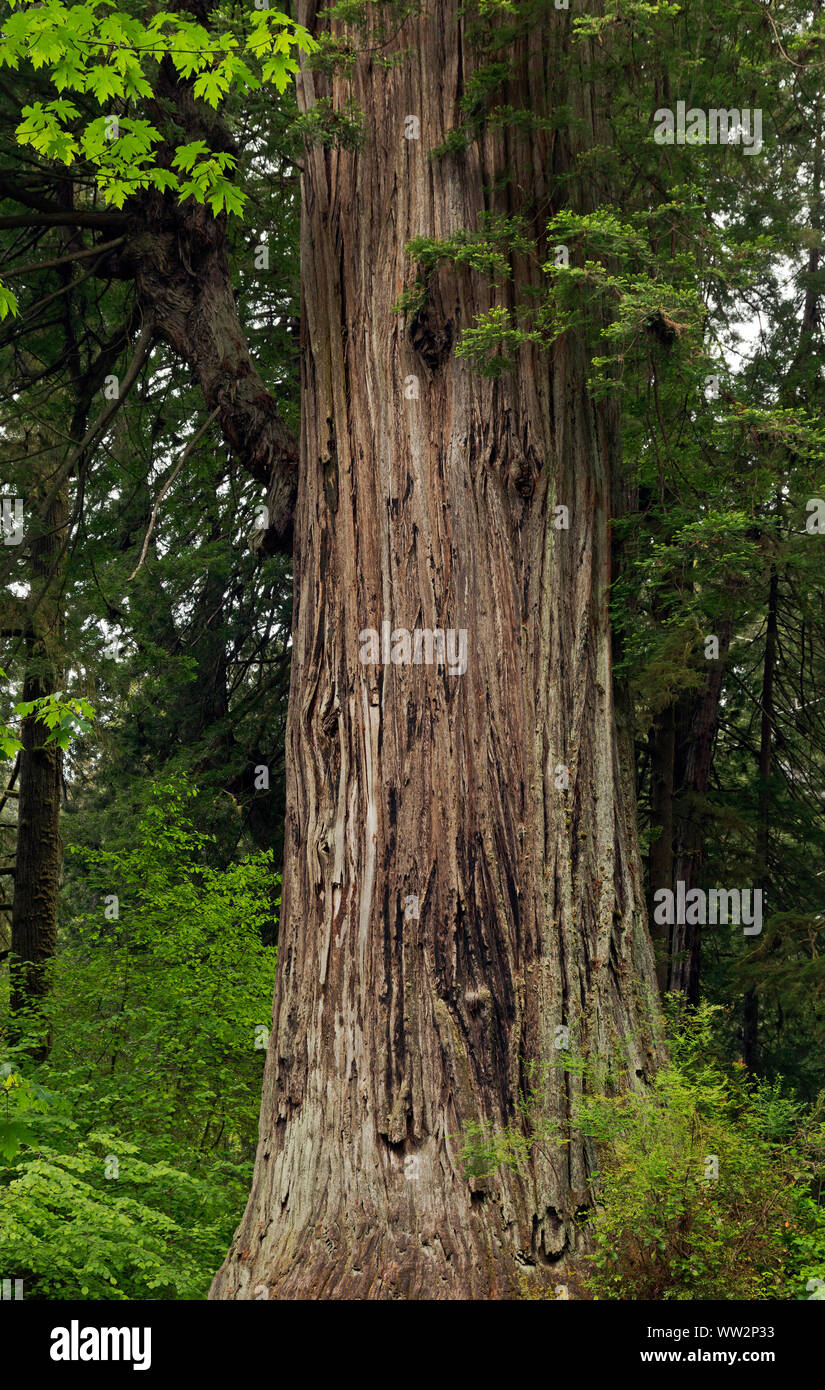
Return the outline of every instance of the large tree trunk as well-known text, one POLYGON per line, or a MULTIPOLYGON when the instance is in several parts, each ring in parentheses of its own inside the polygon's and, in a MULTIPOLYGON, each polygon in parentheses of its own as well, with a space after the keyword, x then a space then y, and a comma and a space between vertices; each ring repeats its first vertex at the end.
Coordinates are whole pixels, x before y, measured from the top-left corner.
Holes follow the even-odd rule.
MULTIPOLYGON (((610 475, 618 444, 615 412, 588 396, 584 348, 569 334, 549 360, 530 349, 498 383, 475 376, 449 345, 492 301, 470 271, 441 270, 411 334, 392 311, 410 272, 403 248, 410 238, 475 227, 506 153, 517 190, 531 192, 546 219, 549 175, 570 164, 571 152, 559 134, 485 135, 462 156, 430 164, 426 154, 451 128, 472 62, 456 0, 407 22, 398 39, 408 58, 394 70, 358 59, 352 93, 366 114, 367 138, 360 152, 313 150, 306 159, 303 232, 304 404, 296 527, 294 649, 287 748, 288 782, 283 907, 273 1028, 265 1075, 258 1152, 250 1203, 210 1296, 312 1298, 502 1298, 519 1296, 525 1272, 557 1278, 577 1240, 576 1212, 591 1201, 591 1157, 581 1139, 535 1158, 529 1174, 473 1183, 462 1170, 462 1131, 471 1121, 499 1127, 512 1119, 529 1060, 548 1061, 540 1112, 565 1122, 581 1082, 558 1066, 557 1028, 567 1026, 573 1052, 638 1078, 654 1060, 655 971, 645 917, 629 770, 618 765, 608 618, 610 475), (361 664, 359 632, 390 627, 467 629, 467 672, 451 676, 443 665, 361 664), (554 504, 570 506, 570 530, 554 529, 554 504), (404 139, 404 117, 419 114, 421 140, 404 139), (404 397, 409 376, 420 381, 420 399, 404 397)), ((569 100, 584 143, 605 136, 593 126, 593 93, 558 76, 570 65, 569 16, 551 9, 516 56, 521 78, 506 98, 540 115, 569 100)), ((305 107, 330 90, 306 72, 298 86, 305 107)), ((522 262, 517 289, 534 273, 522 262)))

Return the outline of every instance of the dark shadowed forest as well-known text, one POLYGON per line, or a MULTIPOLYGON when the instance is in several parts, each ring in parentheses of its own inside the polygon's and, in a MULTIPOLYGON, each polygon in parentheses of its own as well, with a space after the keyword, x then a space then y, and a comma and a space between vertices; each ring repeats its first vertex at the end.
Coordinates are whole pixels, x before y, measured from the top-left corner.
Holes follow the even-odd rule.
POLYGON ((821 0, 331 0, 217 0, 3 0, 0 30, 0 1270, 4 1299, 48 1303, 323 1300, 807 1303, 825 1299, 825 23, 821 0))

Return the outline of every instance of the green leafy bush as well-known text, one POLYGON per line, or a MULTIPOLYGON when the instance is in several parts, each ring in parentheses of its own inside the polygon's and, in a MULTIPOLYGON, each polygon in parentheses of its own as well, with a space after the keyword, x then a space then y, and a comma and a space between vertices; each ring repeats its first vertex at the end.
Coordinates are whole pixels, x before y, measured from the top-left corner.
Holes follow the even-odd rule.
POLYGON ((631 1299, 759 1299, 804 1297, 806 1280, 825 1258, 820 1200, 825 1167, 825 1135, 821 1107, 806 1107, 782 1093, 782 1083, 754 1079, 740 1063, 727 1072, 714 1058, 712 1031, 715 1009, 705 1004, 683 1018, 672 1034, 670 1064, 660 1071, 649 1088, 612 1097, 586 1096, 579 1109, 579 1123, 597 1144, 600 1157, 600 1200, 589 1224, 592 1245, 586 1282, 595 1297, 631 1299))
POLYGON ((262 854, 221 870, 210 863, 215 843, 194 828, 188 809, 194 791, 179 782, 158 787, 126 850, 80 850, 86 911, 73 918, 61 940, 48 1007, 53 1018, 55 1043, 48 1061, 35 1068, 24 1046, 5 1047, 0 1068, 0 1268, 24 1280, 27 1297, 60 1298, 203 1298, 243 1208, 254 1158, 266 1029, 270 1014, 276 951, 265 944, 280 902, 269 855, 262 854))
POLYGON ((564 1055, 559 1065, 582 1076, 590 1086, 575 1104, 573 1119, 566 1131, 541 1116, 541 1063, 529 1066, 518 1117, 506 1128, 494 1132, 477 1125, 465 1129, 464 1160, 468 1177, 487 1177, 502 1163, 525 1173, 535 1152, 568 1142, 573 1130, 585 1135, 598 1159, 594 1204, 583 1217, 586 1250, 579 1271, 585 1289, 596 1299, 657 1300, 799 1299, 813 1296, 825 1274, 825 1095, 811 1107, 784 1093, 781 1079, 771 1082, 752 1077, 740 1062, 727 1071, 715 1056, 713 1033, 715 1007, 706 1004, 682 1012, 670 1034, 670 1060, 646 1087, 608 1090, 582 1059, 564 1055))
POLYGON ((162 1162, 148 1163, 139 1160, 137 1146, 125 1142, 121 1136, 96 1133, 78 1142, 72 1153, 58 1152, 43 1144, 3 1172, 0 1194, 0 1267, 23 1279, 26 1297, 49 1299, 144 1299, 203 1298, 224 1251, 244 1193, 241 1183, 227 1188, 162 1162), (107 1157, 112 1150, 118 1155, 119 1176, 107 1179, 107 1157))

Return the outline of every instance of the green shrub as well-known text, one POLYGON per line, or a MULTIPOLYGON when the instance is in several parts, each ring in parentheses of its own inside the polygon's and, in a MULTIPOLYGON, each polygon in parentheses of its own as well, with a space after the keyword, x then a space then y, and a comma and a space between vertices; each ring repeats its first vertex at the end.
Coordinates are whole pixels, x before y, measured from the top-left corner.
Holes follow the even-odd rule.
MULTIPOLYGON (((805 1296, 800 1240, 817 1241, 814 1217, 825 1152, 820 1114, 783 1093, 781 1079, 771 1083, 753 1078, 740 1062, 727 1072, 714 1058, 712 1031, 715 1009, 705 1004, 682 1018, 672 1034, 670 1064, 660 1071, 650 1087, 613 1097, 587 1096, 579 1106, 578 1121, 600 1152, 599 1200, 588 1226, 592 1244, 586 1282, 594 1296, 628 1299, 761 1299, 805 1296)), ((819 1256, 825 1256, 820 1227, 819 1256)))
POLYGON ((210 864, 214 844, 196 831, 188 811, 192 790, 177 782, 157 788, 127 850, 78 852, 86 909, 62 932, 48 1006, 55 1044, 46 1063, 33 1065, 25 1044, 0 1052, 0 1270, 24 1280, 26 1298, 203 1298, 244 1207, 255 1152, 266 1027, 270 1017, 276 951, 266 944, 279 901, 269 855, 260 855, 221 870, 210 864))
POLYGON ((594 1204, 583 1217, 586 1250, 579 1270, 585 1289, 596 1299, 663 1300, 799 1299, 813 1296, 825 1274, 825 1096, 809 1107, 784 1093, 781 1080, 768 1082, 752 1078, 740 1062, 728 1070, 716 1059, 713 1038, 715 1008, 704 1005, 681 1013, 671 1029, 669 1062, 648 1085, 607 1092, 584 1061, 568 1055, 559 1065, 585 1079, 589 1087, 575 1104, 573 1120, 565 1133, 542 1117, 542 1063, 530 1065, 517 1119, 502 1130, 490 1131, 476 1124, 465 1129, 464 1162, 468 1177, 486 1177, 502 1163, 526 1173, 535 1152, 568 1142, 573 1131, 585 1136, 598 1160, 594 1204))
POLYGON ((44 1144, 4 1171, 0 1199, 0 1267, 23 1279, 25 1296, 43 1299, 146 1299, 203 1298, 223 1254, 245 1193, 240 1182, 229 1189, 160 1162, 146 1163, 139 1159, 137 1146, 126 1143, 121 1136, 94 1133, 79 1141, 71 1153, 57 1152, 44 1144), (106 1179, 107 1156, 116 1151, 119 1169, 117 1178, 106 1179))

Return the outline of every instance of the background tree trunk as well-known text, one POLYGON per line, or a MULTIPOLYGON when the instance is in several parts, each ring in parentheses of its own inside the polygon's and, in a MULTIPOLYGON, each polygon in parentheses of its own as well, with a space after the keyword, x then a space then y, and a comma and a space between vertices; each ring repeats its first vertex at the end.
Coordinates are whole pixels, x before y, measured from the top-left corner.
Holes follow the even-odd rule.
MULTIPOLYGON (((410 335, 392 309, 411 274, 403 248, 410 238, 476 227, 482 210, 531 206, 537 226, 547 221, 550 175, 571 165, 563 132, 488 133, 458 157, 431 163, 426 154, 451 128, 473 60, 456 0, 406 21, 397 41, 408 52, 403 67, 381 67, 362 56, 353 70, 352 95, 366 114, 367 138, 359 151, 313 149, 306 157, 303 230, 304 404, 296 527, 294 646, 287 749, 288 781, 283 907, 273 1028, 264 1083, 259 1146, 250 1203, 210 1296, 313 1298, 517 1298, 526 1272, 555 1278, 577 1242, 576 1212, 591 1201, 591 1159, 581 1139, 535 1158, 529 1174, 470 1182, 461 1162, 462 1130, 472 1121, 495 1127, 512 1121, 529 1060, 549 1062, 539 1097, 542 1115, 564 1121, 582 1081, 559 1067, 557 1027, 569 1026, 572 1051, 640 1077, 654 1060, 655 972, 647 928, 628 771, 618 765, 608 616, 610 473, 619 456, 616 412, 588 396, 584 347, 569 334, 548 357, 524 349, 516 369, 497 381, 481 378, 449 351, 458 332, 491 304, 490 292, 466 269, 441 270, 410 335), (361 665, 359 631, 396 627, 467 629, 467 671, 451 677, 442 665, 361 665), (514 178, 495 204, 488 191, 507 160, 514 178), (554 504, 570 506, 570 531, 553 527, 554 504), (404 118, 419 115, 421 140, 404 139, 404 118), (410 375, 421 383, 418 400, 404 397, 410 375), (569 767, 569 789, 557 787, 556 766, 569 767)), ((510 100, 542 117, 557 103, 571 103, 575 138, 589 145, 606 136, 592 118, 598 95, 584 87, 571 57, 568 14, 550 10, 532 36, 519 41, 510 100)), ((342 106, 347 89, 304 72, 298 89, 305 108, 326 93, 342 106)), ((526 261, 516 266, 516 293, 540 276, 526 261)), ((600 190, 574 183, 580 211, 599 199, 600 190)), ((297 16, 314 29, 313 5, 297 16)))
MULTIPOLYGON (((777 568, 772 565, 770 578, 761 700, 759 772, 759 785, 757 809, 756 886, 761 888, 766 898, 769 894, 771 873, 770 852, 770 782, 775 731, 774 684, 778 639, 778 604, 779 584, 777 568)), ((758 1058, 759 1005, 756 990, 751 988, 745 992, 743 1014, 743 1060, 751 1070, 755 1070, 758 1058)))
MULTIPOLYGON (((60 299, 61 339, 67 360, 71 389, 55 398, 56 418, 48 427, 42 422, 27 438, 31 450, 30 485, 25 502, 30 539, 29 594, 23 605, 25 617, 20 635, 26 656, 22 700, 28 702, 57 694, 66 669, 64 641, 64 592, 69 541, 69 477, 64 467, 67 448, 80 443, 85 434, 91 401, 106 371, 106 352, 84 373, 76 333, 77 322, 70 294, 60 299)), ((11 994, 12 1036, 25 1033, 20 1014, 43 1001, 49 989, 49 966, 57 950, 58 899, 63 863, 60 810, 63 782, 63 754, 57 742, 35 712, 23 719, 11 939, 11 994)), ((50 1045, 49 1031, 30 1020, 41 1039, 33 1050, 43 1059, 50 1045)), ((60 235, 66 253, 78 250, 79 233, 65 228, 60 235)), ((58 280, 69 287, 77 269, 66 264, 58 270, 58 280)), ((74 205, 74 190, 69 182, 61 189, 61 202, 68 209, 74 205)))
MULTIPOLYGON (((662 887, 674 890, 673 871, 675 741, 675 704, 670 704, 658 717, 649 735, 650 762, 650 805, 652 826, 659 829, 659 834, 651 843, 648 856, 648 879, 652 906, 654 892, 662 887)), ((668 985, 671 927, 666 923, 657 925, 651 913, 651 929, 656 957, 657 978, 662 992, 666 991, 668 985)))
MULTIPOLYGON (((685 882, 685 895, 700 884, 707 814, 706 802, 719 723, 721 694, 733 623, 727 618, 718 623, 719 657, 710 664, 708 674, 698 693, 687 697, 676 707, 676 748, 674 824, 673 890, 679 882, 685 882)), ((670 991, 683 993, 691 1005, 699 1001, 701 955, 701 927, 697 924, 676 922, 671 931, 670 991)))
MULTIPOLYGON (((18 813, 11 940, 12 966, 11 1017, 42 1001, 48 990, 48 966, 56 952, 58 895, 62 862, 59 820, 62 779, 62 753, 56 741, 49 742, 49 729, 34 714, 22 721, 18 813)), ((31 537, 31 584, 27 630, 25 635, 26 663, 22 700, 26 702, 49 696, 59 689, 62 655, 62 596, 60 580, 64 565, 68 515, 68 487, 62 486, 42 513, 37 504, 51 491, 51 472, 38 457, 37 463, 44 476, 26 500, 35 515, 36 534, 31 537)), ((48 1045, 45 1039, 38 1052, 44 1056, 48 1045)), ((14 1034, 20 1036, 19 1022, 11 1027, 14 1034)), ((45 458, 53 462, 56 454, 46 451, 45 458)))

